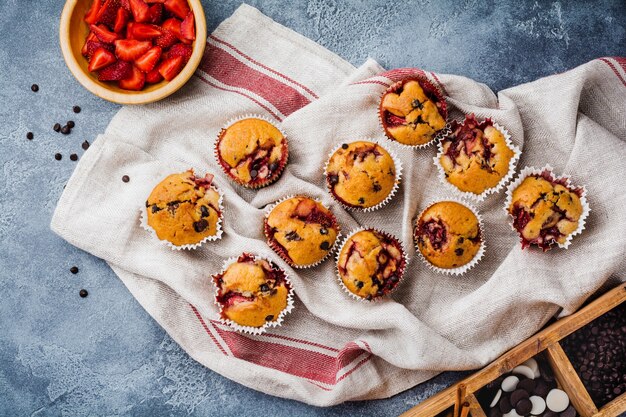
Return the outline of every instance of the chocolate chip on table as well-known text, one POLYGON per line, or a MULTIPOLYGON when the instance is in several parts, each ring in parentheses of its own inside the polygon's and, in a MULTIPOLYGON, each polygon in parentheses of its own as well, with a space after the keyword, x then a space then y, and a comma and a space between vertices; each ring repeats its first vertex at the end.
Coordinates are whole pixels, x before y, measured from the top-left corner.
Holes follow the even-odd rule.
MULTIPOLYGON (((511 404, 513 405, 517 405, 521 400, 529 397, 529 396, 528 392, 522 389, 516 389, 516 390, 512 392, 510 399, 511 404)), ((526 414, 527 413, 517 413, 521 415, 526 414)))
POLYGON ((522 380, 521 380, 518 384, 516 388, 521 389, 525 391, 530 395, 534 390, 536 385, 536 383, 534 379, 527 378, 522 380))
POLYGON ((63 125, 65 126, 61 127, 60 132, 65 135, 69 134, 71 131, 70 127, 67 125, 63 125))
POLYGON ((80 297, 83 298, 87 297, 88 295, 88 291, 85 289, 81 289, 79 292, 80 297))
POLYGON ((34 92, 38 92, 39 90, 39 86, 36 84, 32 84, 31 86, 31 90, 34 92))
POLYGON ((60 132, 61 128, 61 125, 59 123, 55 123, 53 127, 53 130, 57 132, 60 132))
POLYGON ((124 183, 128 183, 130 181, 130 177, 128 175, 124 175, 122 176, 122 180, 124 183))
POLYGON ((62 154, 60 153, 56 153, 55 155, 55 159, 58 161, 60 161, 62 158, 62 154))
POLYGON ((28 140, 32 140, 34 137, 34 136, 33 132, 27 132, 26 137, 28 140))
POLYGON ((327 241, 323 241, 320 245, 320 249, 325 250, 325 251, 330 249, 330 243, 327 241))
POLYGON ((73 266, 70 268, 70 272, 73 274, 77 274, 79 272, 79 268, 75 266, 73 266))
POLYGON ((75 122, 71 120, 67 122, 67 126, 71 129, 75 127, 75 122))
POLYGON ((265 320, 268 321, 272 321, 274 319, 274 315, 269 315, 265 317, 265 320))
POLYGON ((78 159, 78 158, 77 154, 71 154, 70 156, 70 160, 75 161, 79 160, 78 159))
POLYGON ((90 145, 88 141, 84 141, 81 146, 83 150, 87 150, 88 149, 90 145))
MULTIPOLYGON (((521 416, 523 416, 528 415, 532 409, 532 403, 528 398, 524 398, 518 401, 515 407, 515 412, 521 416)), ((573 416, 569 416, 571 417, 575 417, 575 415, 573 416)))
POLYGON ((81 111, 81 107, 80 107, 76 105, 77 106, 73 106, 73 112, 76 113, 80 113, 81 111))

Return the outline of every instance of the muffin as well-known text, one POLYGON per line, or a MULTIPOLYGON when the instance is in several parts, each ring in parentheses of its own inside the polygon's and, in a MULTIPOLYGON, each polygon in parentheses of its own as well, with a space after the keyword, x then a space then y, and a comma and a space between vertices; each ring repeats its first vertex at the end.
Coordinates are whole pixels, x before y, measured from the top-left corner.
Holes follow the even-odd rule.
POLYGON ((396 166, 394 159, 386 150, 376 143, 364 141, 359 141, 346 144, 342 144, 331 156, 327 164, 325 172, 327 185, 332 196, 339 202, 347 208, 366 209, 373 209, 382 204, 395 193, 400 175, 400 166, 396 166))
POLYGON ((446 180, 460 191, 480 195, 488 190, 496 188, 509 173, 513 171, 517 149, 509 145, 505 136, 505 132, 494 125, 490 118, 479 123, 473 114, 466 116, 464 123, 451 122, 451 134, 442 139, 438 159, 439 164, 443 170, 446 180))
POLYGON ((424 79, 413 78, 398 82, 391 86, 382 97, 379 107, 379 116, 384 131, 387 137, 404 145, 413 146, 419 146, 428 144, 446 127, 447 109, 445 100, 441 94, 431 83, 424 79))
POLYGON ((355 297, 369 301, 383 296, 393 290, 402 278, 407 263, 401 243, 394 237, 374 229, 364 229, 356 232, 346 239, 337 258, 337 267, 340 280, 346 290, 355 297))
POLYGON ((469 208, 460 203, 453 201, 443 201, 432 204, 421 213, 417 220, 414 231, 414 237, 418 250, 426 261, 431 265, 451 272, 455 268, 457 273, 465 272, 459 269, 469 264, 477 257, 482 245, 481 230, 479 220, 474 212, 469 208))
POLYGON ((240 257, 231 262, 221 273, 211 276, 217 289, 215 301, 220 308, 221 318, 227 323, 246 328, 259 329, 279 325, 284 314, 292 309, 292 288, 285 272, 272 263, 266 260, 244 252, 240 257))
POLYGON ((570 237, 581 230, 588 211, 584 194, 584 188, 570 186, 566 178, 555 178, 549 168, 539 171, 527 167, 524 171, 533 170, 534 172, 526 176, 523 172, 519 179, 509 187, 506 210, 513 219, 513 227, 519 234, 523 249, 535 244, 546 251, 555 243, 562 247, 566 247, 570 237))
POLYGON ((169 175, 153 189, 146 202, 147 225, 153 229, 159 239, 178 247, 197 244, 207 239, 220 237, 221 233, 221 197, 217 189, 212 185, 213 175, 207 173, 204 178, 195 176, 192 169, 185 172, 169 175))
POLYGON ((264 220, 264 231, 268 240, 268 244, 281 257, 293 267, 304 267, 316 265, 324 259, 331 251, 339 232, 339 226, 333 213, 322 204, 310 198, 302 196, 297 196, 283 201, 274 206, 264 220))
POLYGON ((216 156, 225 173, 237 183, 250 188, 259 188, 270 184, 279 178, 287 162, 288 156, 288 147, 286 138, 280 130, 269 122, 261 118, 252 117, 239 120, 221 130, 216 143, 216 156))

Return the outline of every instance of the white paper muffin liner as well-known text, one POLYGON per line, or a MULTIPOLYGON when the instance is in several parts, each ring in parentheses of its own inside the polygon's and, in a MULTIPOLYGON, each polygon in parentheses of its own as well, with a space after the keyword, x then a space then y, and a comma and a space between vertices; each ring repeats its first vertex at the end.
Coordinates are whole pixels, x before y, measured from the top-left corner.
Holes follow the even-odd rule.
POLYGON ((509 220, 509 224, 514 232, 521 238, 519 231, 513 226, 513 216, 509 213, 508 208, 512 202, 512 195, 514 191, 523 181, 526 177, 536 175, 541 176, 545 171, 549 172, 553 181, 565 181, 565 187, 571 190, 580 189, 581 193, 580 200, 583 210, 578 221, 578 228, 573 232, 566 236, 565 242, 561 244, 555 241, 556 245, 562 249, 567 249, 571 243, 573 237, 581 233, 585 228, 585 222, 591 210, 586 197, 587 191, 585 186, 575 186, 570 183, 570 176, 566 174, 559 176, 555 175, 551 166, 547 164, 542 168, 538 169, 532 166, 523 168, 514 181, 509 184, 506 191, 506 197, 504 205, 504 209, 509 220))
POLYGON ((377 302, 385 299, 399 287, 403 280, 409 263, 409 257, 402 241, 393 235, 376 228, 368 227, 359 227, 352 230, 343 240, 339 246, 335 258, 335 267, 337 279, 341 288, 352 298, 365 303, 377 302), (404 266, 398 281, 393 288, 393 289, 383 296, 374 297, 370 300, 359 296, 348 289, 342 279, 339 270, 339 258, 344 246, 353 235, 365 230, 370 230, 381 234, 399 243, 401 254, 404 260, 404 266))
POLYGON ((369 212, 377 210, 388 204, 397 192, 398 191, 402 176, 402 164, 396 153, 384 147, 378 140, 366 138, 367 139, 358 139, 353 141, 340 143, 333 148, 329 153, 325 164, 323 168, 323 173, 327 190, 332 199, 337 202, 345 209, 350 211, 369 212), (379 203, 373 206, 364 208, 360 207, 354 207, 347 204, 342 201, 334 195, 332 188, 328 182, 327 175, 327 170, 331 157, 341 148, 344 143, 348 145, 359 141, 372 143, 382 147, 391 157, 395 165, 396 177, 393 187, 385 199, 379 203))
POLYGON ((421 211, 415 219, 413 229, 413 239, 417 254, 424 264, 434 271, 442 274, 459 276, 464 274, 477 264, 483 257, 486 251, 484 227, 483 221, 481 215, 475 207, 467 202, 456 198, 444 198, 446 199, 432 201, 421 211), (416 234, 415 232, 420 219, 426 210, 435 204, 441 202, 455 202, 464 206, 471 210, 477 218, 479 226, 481 241, 481 243, 478 251, 471 261, 464 265, 454 268, 441 268, 434 265, 428 261, 422 253, 417 243, 416 234))
POLYGON ((491 194, 499 192, 514 176, 518 161, 521 156, 521 149, 512 143, 510 134, 507 129, 493 121, 493 127, 500 131, 504 136, 507 147, 512 150, 514 154, 509 163, 509 169, 506 175, 499 181, 497 185, 484 191, 480 194, 462 191, 448 181, 445 175, 446 173, 440 162, 440 158, 444 154, 442 141, 438 141, 438 152, 433 161, 438 170, 438 176, 443 185, 454 195, 463 199, 469 199, 475 202, 479 202, 483 200, 491 194))
POLYGON ((263 230, 267 245, 290 266, 296 269, 305 269, 315 267, 323 262, 334 252, 337 247, 342 235, 341 232, 341 226, 339 223, 337 218, 330 208, 320 200, 304 194, 293 194, 282 198, 274 203, 266 207, 263 224, 263 230), (272 245, 269 236, 267 236, 265 228, 267 219, 274 208, 285 201, 296 197, 301 197, 308 198, 317 202, 330 211, 334 218, 337 225, 337 235, 332 245, 323 258, 311 264, 303 265, 296 265, 294 264, 276 248, 272 245))
POLYGON ((256 261, 261 260, 265 260, 272 266, 281 270, 285 276, 285 280, 289 289, 287 297, 287 305, 281 312, 277 318, 273 321, 265 322, 263 326, 259 327, 245 326, 240 325, 232 320, 223 317, 223 305, 217 301, 219 294, 219 288, 215 282, 214 276, 224 274, 228 267, 237 261, 239 256, 229 258, 223 262, 222 270, 217 274, 211 276, 211 280, 215 289, 214 292, 214 304, 218 307, 219 313, 217 318, 219 322, 230 327, 239 332, 254 335, 259 335, 266 332, 270 328, 280 327, 284 320, 284 316, 293 310, 294 306, 294 299, 293 301, 294 290, 293 285, 290 280, 287 273, 272 262, 269 258, 262 256, 249 254, 256 261))
POLYGON ((280 124, 263 115, 248 113, 230 119, 223 125, 214 141, 214 156, 223 173, 225 173, 229 180, 243 187, 256 190, 270 185, 277 181, 282 175, 284 170, 288 163, 289 157, 289 140, 282 127, 280 124), (269 123, 280 131, 285 140, 285 145, 287 153, 286 157, 271 181, 254 185, 251 185, 233 177, 221 163, 219 153, 219 143, 222 133, 229 127, 235 123, 247 119, 260 119, 269 123))
POLYGON ((191 250, 196 249, 203 245, 204 243, 214 241, 221 239, 223 232, 222 225, 224 214, 223 199, 223 195, 217 187, 213 184, 211 184, 210 188, 216 191, 219 195, 218 206, 220 213, 216 226, 216 234, 208 236, 197 243, 193 244, 187 244, 178 246, 167 240, 163 240, 158 237, 156 232, 148 223, 148 218, 147 207, 143 205, 140 210, 140 223, 141 227, 150 233, 158 241, 174 250, 191 250))
POLYGON ((441 89, 436 86, 426 78, 416 74, 410 79, 418 79, 421 81, 425 82, 437 92, 441 101, 445 107, 446 117, 446 123, 443 129, 438 132, 429 142, 423 144, 413 145, 404 144, 392 138, 388 135, 384 125, 382 117, 383 115, 381 105, 383 98, 387 93, 391 92, 404 82, 404 80, 395 82, 384 91, 382 93, 380 97, 378 111, 378 117, 379 125, 385 138, 389 141, 399 146, 412 149, 420 149, 427 148, 435 143, 439 143, 442 138, 450 134, 451 130, 448 122, 449 114, 448 103, 446 97, 441 89))

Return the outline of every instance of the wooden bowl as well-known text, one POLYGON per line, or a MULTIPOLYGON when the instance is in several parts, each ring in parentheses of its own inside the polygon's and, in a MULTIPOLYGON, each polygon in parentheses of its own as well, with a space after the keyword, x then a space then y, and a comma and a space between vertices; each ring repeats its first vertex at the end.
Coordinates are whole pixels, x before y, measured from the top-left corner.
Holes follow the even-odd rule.
POLYGON ((88 25, 83 19, 93 0, 67 0, 63 9, 60 21, 60 45, 66 64, 73 75, 85 88, 97 96, 109 101, 121 104, 145 104, 160 100, 172 94, 184 85, 197 69, 203 55, 206 43, 207 32, 205 16, 200 0, 188 0, 189 5, 194 14, 196 38, 192 45, 193 49, 192 56, 180 73, 171 81, 164 80, 156 84, 147 84, 142 91, 130 91, 119 88, 115 83, 98 81, 97 74, 88 71, 88 60, 80 53, 86 38, 90 31, 88 25))

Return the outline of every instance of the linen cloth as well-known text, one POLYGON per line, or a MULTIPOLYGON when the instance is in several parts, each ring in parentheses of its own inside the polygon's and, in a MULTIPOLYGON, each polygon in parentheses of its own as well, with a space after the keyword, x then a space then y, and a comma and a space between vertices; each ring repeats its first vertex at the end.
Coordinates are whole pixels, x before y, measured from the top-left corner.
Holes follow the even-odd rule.
POLYGON ((194 77, 181 91, 160 103, 122 108, 82 158, 65 189, 52 219, 51 229, 72 244, 107 261, 142 306, 196 360, 224 376, 265 393, 325 406, 349 400, 381 398, 400 392, 443 371, 479 368, 538 330, 551 316, 571 314, 599 287, 625 280, 626 216, 626 186, 624 179, 626 155, 626 60, 615 58, 598 59, 573 70, 493 94, 488 87, 463 77, 408 69, 386 72, 371 59, 357 69, 315 43, 275 23, 250 6, 243 5, 209 37, 205 57, 194 77), (503 209, 504 191, 475 206, 483 216, 487 253, 478 265, 460 278, 431 272, 416 256, 411 233, 414 218, 429 202, 449 196, 439 182, 433 160, 437 147, 411 151, 385 140, 376 113, 381 94, 392 82, 415 73, 427 78, 446 93, 453 118, 473 111, 478 118, 490 117, 507 128, 523 153, 518 167, 553 165, 556 174, 571 173, 573 184, 586 186, 591 211, 584 234, 575 237, 569 250, 522 250, 503 209), (371 304, 351 299, 338 285, 334 259, 312 269, 293 270, 267 247, 262 231, 264 207, 290 194, 306 194, 320 199, 334 210, 345 233, 360 225, 378 227, 400 237, 410 258, 404 280, 389 299, 371 304), (281 327, 259 336, 241 335, 218 322, 210 274, 220 272, 223 261, 244 251, 269 257, 289 273, 297 295, 295 308, 281 327), (193 251, 172 251, 140 227, 139 212, 152 188, 168 174, 194 167, 200 175, 210 171, 224 196, 224 238, 193 251), (402 159, 403 173, 400 191, 385 208, 370 213, 346 212, 327 195, 322 169, 330 151, 338 144, 364 138, 375 139, 402 159), (249 113, 265 115, 281 124, 289 139, 290 160, 279 182, 255 192, 230 183, 214 159, 213 148, 217 133, 229 119, 249 113), (130 175, 130 183, 121 182, 122 175, 130 175))

